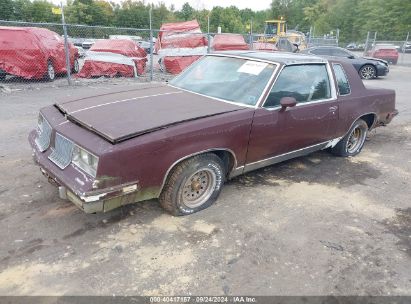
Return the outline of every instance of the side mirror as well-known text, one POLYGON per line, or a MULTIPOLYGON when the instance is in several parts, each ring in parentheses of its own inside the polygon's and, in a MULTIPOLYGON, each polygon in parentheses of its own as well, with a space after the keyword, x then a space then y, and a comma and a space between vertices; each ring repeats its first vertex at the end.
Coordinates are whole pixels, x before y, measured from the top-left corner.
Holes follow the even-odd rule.
POLYGON ((280 100, 280 104, 282 108, 281 107, 281 111, 285 111, 288 107, 294 107, 297 103, 296 99, 293 97, 282 97, 280 100))
POLYGON ((350 59, 354 59, 356 57, 352 55, 349 55, 348 58, 350 59))

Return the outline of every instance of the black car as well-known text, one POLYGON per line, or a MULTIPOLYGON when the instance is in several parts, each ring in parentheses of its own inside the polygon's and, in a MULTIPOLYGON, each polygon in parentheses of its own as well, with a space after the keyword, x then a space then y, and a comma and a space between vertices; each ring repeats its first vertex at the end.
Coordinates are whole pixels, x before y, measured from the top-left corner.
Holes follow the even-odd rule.
POLYGON ((350 61, 358 72, 361 78, 366 79, 370 79, 378 77, 387 75, 389 71, 388 64, 385 60, 374 58, 360 57, 349 51, 345 49, 339 47, 329 46, 319 46, 317 47, 311 47, 300 52, 303 53, 318 55, 323 56, 331 56, 336 57, 345 58, 350 61))

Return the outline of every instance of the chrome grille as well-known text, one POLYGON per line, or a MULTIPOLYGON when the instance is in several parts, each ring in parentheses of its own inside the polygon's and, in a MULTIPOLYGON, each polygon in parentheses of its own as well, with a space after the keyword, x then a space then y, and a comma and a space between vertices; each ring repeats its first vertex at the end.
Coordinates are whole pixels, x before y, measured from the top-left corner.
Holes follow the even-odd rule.
POLYGON ((55 140, 55 144, 51 154, 50 154, 48 158, 60 168, 63 169, 67 167, 71 162, 72 160, 72 156, 74 145, 72 142, 63 136, 57 133, 56 132, 55 140))
POLYGON ((40 114, 39 118, 38 131, 38 137, 35 138, 35 142, 40 152, 43 152, 48 149, 49 145, 50 145, 50 141, 52 129, 50 125, 44 117, 40 114))

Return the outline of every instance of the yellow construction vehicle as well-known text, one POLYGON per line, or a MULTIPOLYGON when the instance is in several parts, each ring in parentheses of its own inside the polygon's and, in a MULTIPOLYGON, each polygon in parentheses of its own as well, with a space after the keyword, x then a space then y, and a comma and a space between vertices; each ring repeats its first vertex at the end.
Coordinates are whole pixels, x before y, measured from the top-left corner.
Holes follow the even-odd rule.
POLYGON ((263 42, 276 44, 280 43, 284 46, 284 40, 288 40, 291 44, 297 46, 299 51, 300 50, 307 48, 306 40, 304 33, 294 30, 287 31, 286 21, 282 17, 279 19, 269 20, 265 21, 265 26, 264 35, 258 39, 259 42, 263 42))
POLYGON ((264 40, 264 42, 275 43, 277 42, 279 36, 280 37, 285 37, 286 31, 286 22, 281 16, 281 19, 269 20, 265 21, 264 40))

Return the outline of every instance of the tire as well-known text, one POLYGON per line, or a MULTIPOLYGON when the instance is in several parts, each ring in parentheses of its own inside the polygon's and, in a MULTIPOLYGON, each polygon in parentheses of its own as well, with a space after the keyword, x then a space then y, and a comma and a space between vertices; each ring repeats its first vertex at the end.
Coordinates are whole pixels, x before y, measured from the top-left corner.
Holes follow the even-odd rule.
POLYGON ((362 79, 372 79, 376 77, 377 73, 376 68, 372 65, 367 64, 367 65, 362 66, 359 71, 359 74, 362 79))
POLYGON ((49 60, 47 64, 47 72, 45 76, 45 79, 48 81, 54 81, 56 76, 55 69, 53 64, 51 60, 49 60))
POLYGON ((72 72, 73 74, 77 74, 79 71, 79 62, 77 58, 74 60, 73 69, 72 67, 72 72))
POLYGON ((331 152, 336 155, 345 157, 354 156, 361 152, 362 149, 367 136, 368 127, 367 123, 363 120, 359 118, 353 125, 347 134, 340 141, 336 146, 331 149, 331 152))
POLYGON ((223 161, 216 155, 212 153, 198 155, 183 161, 179 164, 170 172, 159 199, 161 206, 168 212, 176 216, 188 215, 199 211, 209 207, 215 202, 219 195, 225 180, 226 172, 223 161))

